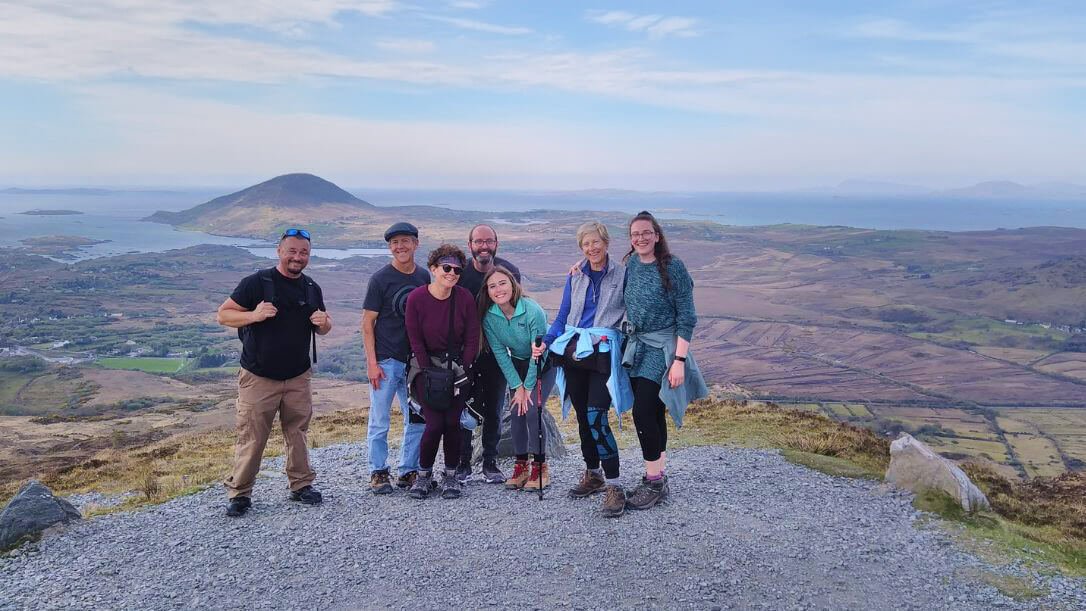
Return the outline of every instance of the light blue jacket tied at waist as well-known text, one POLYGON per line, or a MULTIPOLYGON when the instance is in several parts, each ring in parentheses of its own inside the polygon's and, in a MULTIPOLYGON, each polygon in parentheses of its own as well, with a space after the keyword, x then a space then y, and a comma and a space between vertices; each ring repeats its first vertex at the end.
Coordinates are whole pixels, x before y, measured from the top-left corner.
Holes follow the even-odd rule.
MULTIPOLYGON (((692 353, 687 353, 684 383, 676 388, 670 386, 666 370, 660 383, 660 399, 667 407, 676 426, 681 428, 686 409, 690 402, 709 396, 708 389, 692 353)), ((632 366, 638 347, 642 344, 647 348, 664 350, 665 363, 673 363, 677 346, 677 336, 674 326, 657 331, 649 332, 635 332, 627 336, 627 344, 622 357, 622 366, 627 367, 632 366)))
MULTIPOLYGON (((628 375, 622 364, 622 355, 619 350, 621 336, 617 330, 603 327, 579 328, 567 324, 565 332, 557 337, 550 345, 548 349, 555 354, 563 355, 568 344, 574 337, 578 337, 574 354, 578 358, 586 358, 592 354, 598 338, 606 336, 607 342, 598 342, 599 352, 609 353, 611 365, 611 373, 606 383, 614 407, 619 415, 631 409, 633 405, 633 394, 628 375)), ((567 418, 572 405, 566 393, 566 383, 563 369, 559 367, 556 374, 555 383, 562 401, 562 413, 563 419, 567 418)))

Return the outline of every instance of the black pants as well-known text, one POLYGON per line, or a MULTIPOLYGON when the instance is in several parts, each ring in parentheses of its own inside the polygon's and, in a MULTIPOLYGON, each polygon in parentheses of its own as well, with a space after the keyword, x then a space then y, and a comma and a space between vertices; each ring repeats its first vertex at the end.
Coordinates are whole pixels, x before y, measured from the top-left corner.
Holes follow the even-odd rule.
MULTIPOLYGON (((483 456, 484 461, 497 459, 497 448, 501 435, 501 413, 507 388, 507 382, 492 352, 486 350, 479 355, 474 366, 476 376, 473 392, 476 407, 483 416, 482 434, 483 456)), ((460 465, 471 465, 473 431, 462 429, 460 465)))
POLYGON ((659 397, 661 385, 646 378, 634 377, 631 381, 634 396, 633 419, 642 450, 644 460, 649 461, 658 460, 666 449, 667 438, 666 407, 659 397))
POLYGON ((613 479, 619 477, 619 460, 617 443, 610 428, 608 420, 611 399, 606 383, 609 375, 571 367, 565 367, 566 393, 573 405, 577 418, 582 456, 588 469, 597 469, 602 465, 607 478, 613 479))

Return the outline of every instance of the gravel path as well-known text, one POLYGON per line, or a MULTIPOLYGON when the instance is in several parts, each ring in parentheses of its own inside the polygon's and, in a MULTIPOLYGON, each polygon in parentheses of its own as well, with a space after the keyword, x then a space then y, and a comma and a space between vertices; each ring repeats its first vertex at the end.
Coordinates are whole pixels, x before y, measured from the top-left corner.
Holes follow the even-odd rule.
MULTIPOLYGON (((368 493, 362 445, 329 446, 312 452, 326 503, 316 508, 288 502, 279 461, 270 461, 258 483, 254 508, 244 519, 225 518, 223 492, 219 487, 140 511, 106 516, 77 525, 11 557, 0 558, 0 608, 413 608, 756 608, 789 609, 856 608, 903 609, 1086 608, 1086 588, 1081 581, 1037 575, 1021 567, 994 568, 963 552, 938 530, 921 526, 907 496, 871 482, 833 478, 786 462, 774 452, 714 447, 677 450, 669 457, 672 495, 668 503, 647 512, 631 512, 614 521, 593 514, 600 498, 569 500, 562 493, 581 472, 576 452, 552 465, 557 483, 542 504, 533 494, 472 482, 463 499, 414 501, 401 491, 379 498, 368 493), (1024 576, 1049 594, 1022 604, 969 576, 980 570, 1024 576)), ((631 451, 622 457, 632 483, 640 455, 631 451)))

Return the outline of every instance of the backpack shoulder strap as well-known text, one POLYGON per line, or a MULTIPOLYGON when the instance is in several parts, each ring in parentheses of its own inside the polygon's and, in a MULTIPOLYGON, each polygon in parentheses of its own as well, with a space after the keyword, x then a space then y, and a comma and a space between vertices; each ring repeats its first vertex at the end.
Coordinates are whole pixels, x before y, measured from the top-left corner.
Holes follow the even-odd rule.
POLYGON ((315 282, 311 278, 304 274, 302 274, 302 278, 305 284, 306 296, 306 303, 317 309, 321 309, 318 307, 319 301, 318 288, 315 282))
MULTIPOLYGON (((318 302, 317 288, 315 282, 305 274, 301 274, 302 279, 305 284, 306 298, 307 305, 312 306, 315 310, 319 309, 318 302)), ((316 338, 317 334, 315 328, 311 328, 312 356, 312 362, 317 364, 317 345, 316 338)))
POLYGON ((447 369, 452 369, 453 353, 452 349, 453 331, 453 324, 455 312, 455 301, 456 287, 454 286, 450 296, 450 311, 448 319, 448 328, 446 352, 447 369))
POLYGON ((261 270, 258 274, 261 280, 261 284, 263 296, 263 301, 274 304, 276 296, 274 277, 271 269, 261 270))

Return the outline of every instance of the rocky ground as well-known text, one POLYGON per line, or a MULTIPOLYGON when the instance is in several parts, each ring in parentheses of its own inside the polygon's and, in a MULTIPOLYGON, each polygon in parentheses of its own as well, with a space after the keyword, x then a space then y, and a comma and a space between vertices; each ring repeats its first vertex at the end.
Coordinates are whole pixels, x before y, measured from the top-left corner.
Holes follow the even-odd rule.
MULTIPOLYGON (((608 520, 593 513, 600 499, 570 500, 562 492, 580 475, 576 453, 554 462, 555 486, 541 503, 533 494, 472 482, 461 500, 411 500, 401 491, 383 498, 368 493, 362 445, 338 445, 313 451, 325 504, 312 508, 288 501, 279 461, 270 461, 258 483, 253 511, 240 520, 223 516, 224 492, 216 488, 140 511, 110 515, 81 523, 0 560, 0 608, 414 608, 646 608, 899 609, 1086 608, 1086 586, 1079 580, 1040 575, 1020 566, 992 566, 965 552, 911 507, 909 497, 873 482, 835 478, 791 464, 773 452, 715 447, 683 449, 670 455, 671 498, 664 506, 608 520), (977 577, 984 574, 1022 577, 1044 595, 1025 601, 1010 599, 977 577)), ((640 455, 623 453, 627 482, 636 480, 640 455)))

